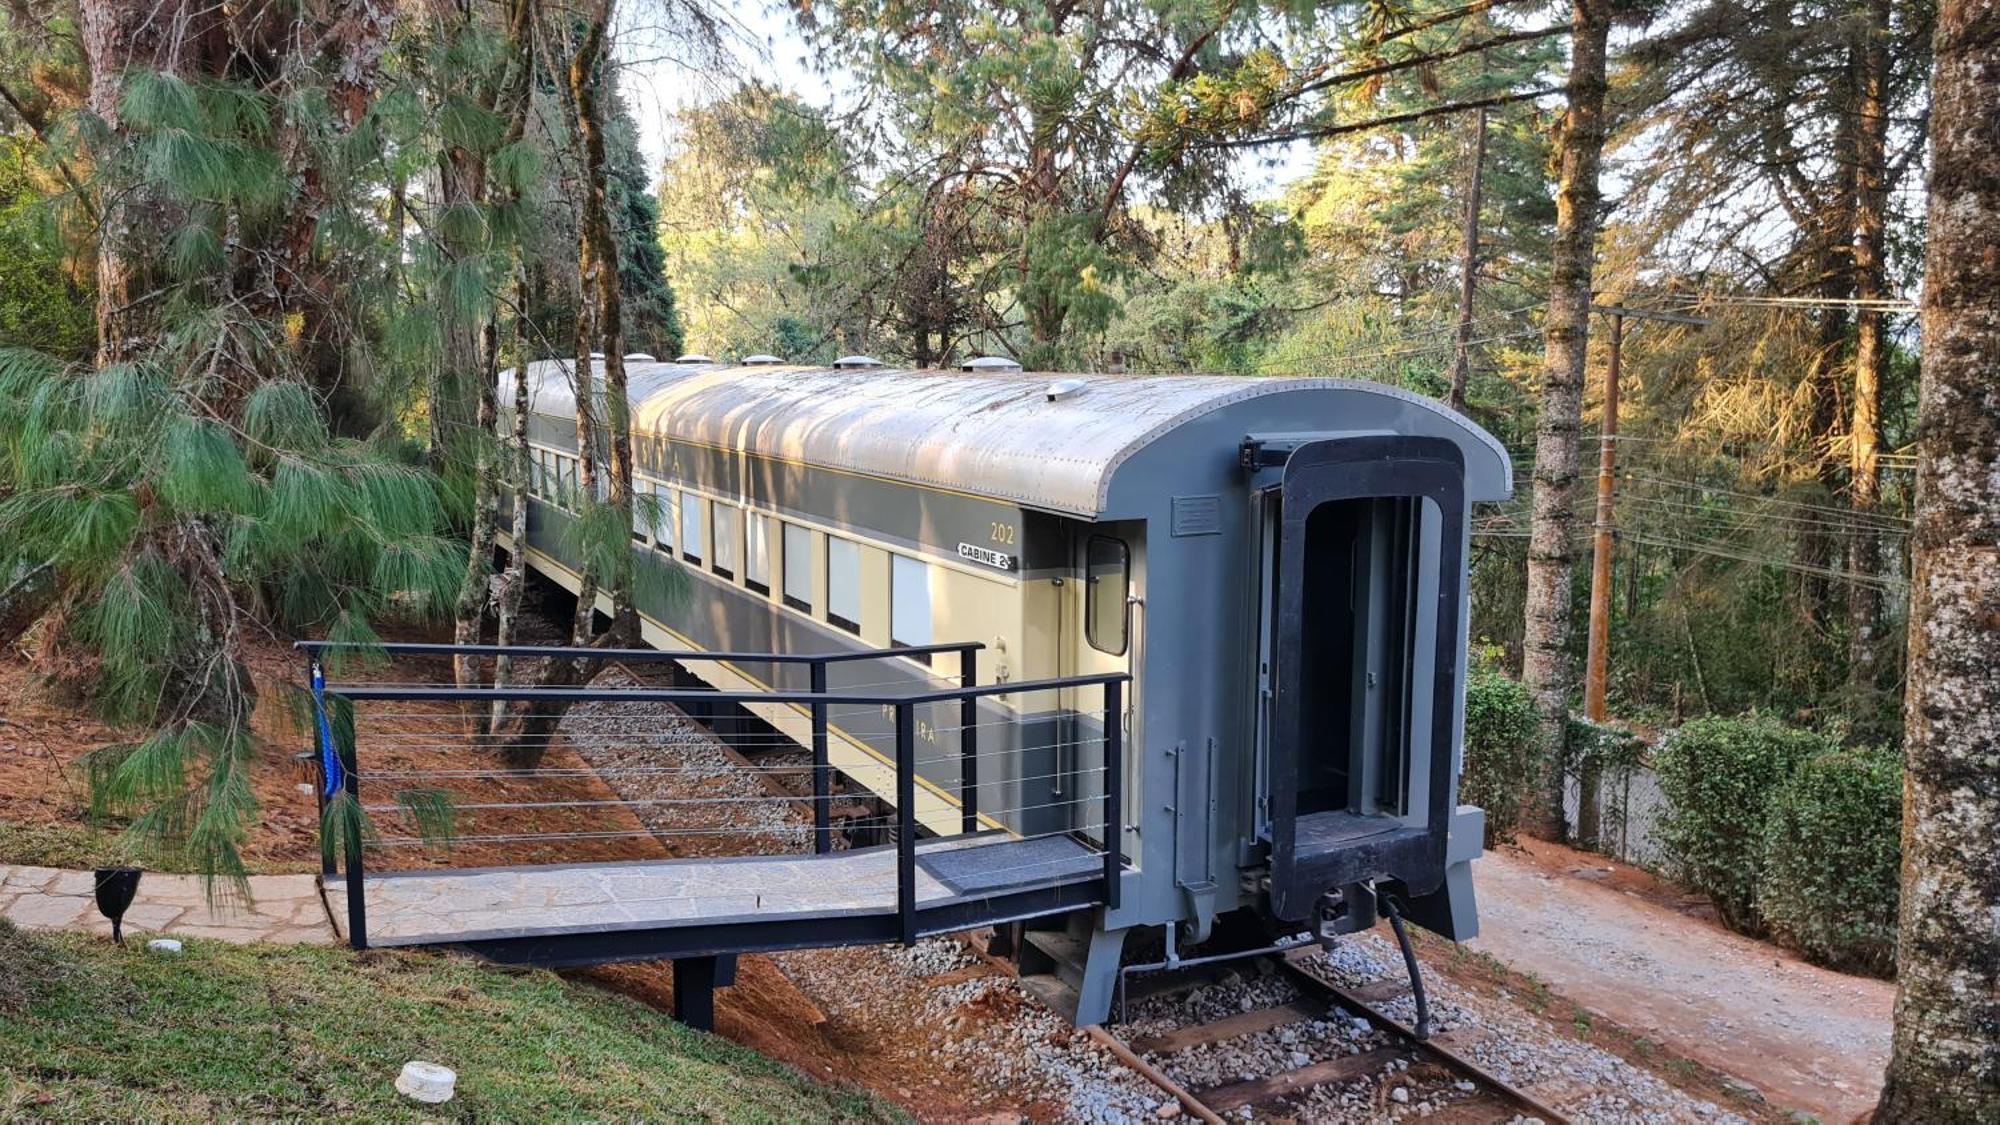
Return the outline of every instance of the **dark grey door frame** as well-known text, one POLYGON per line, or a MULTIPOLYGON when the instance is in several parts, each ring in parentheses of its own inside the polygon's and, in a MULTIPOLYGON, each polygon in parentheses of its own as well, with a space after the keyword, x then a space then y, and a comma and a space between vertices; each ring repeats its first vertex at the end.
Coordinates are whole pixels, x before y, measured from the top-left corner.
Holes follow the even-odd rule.
POLYGON ((1465 512, 1464 461, 1457 444, 1441 438, 1398 435, 1336 438, 1302 444, 1284 463, 1276 603, 1278 629, 1269 781, 1273 911, 1282 919, 1303 919, 1326 890, 1372 878, 1396 878, 1413 897, 1429 893, 1442 884, 1451 814, 1457 686, 1463 655, 1458 642, 1463 592, 1465 512), (1428 748, 1412 745, 1409 769, 1428 768, 1427 807, 1423 824, 1353 839, 1321 853, 1298 855, 1297 813, 1301 726, 1305 544, 1306 521, 1321 503, 1374 498, 1411 498, 1432 500, 1440 514, 1435 601, 1430 613, 1435 633, 1428 748))

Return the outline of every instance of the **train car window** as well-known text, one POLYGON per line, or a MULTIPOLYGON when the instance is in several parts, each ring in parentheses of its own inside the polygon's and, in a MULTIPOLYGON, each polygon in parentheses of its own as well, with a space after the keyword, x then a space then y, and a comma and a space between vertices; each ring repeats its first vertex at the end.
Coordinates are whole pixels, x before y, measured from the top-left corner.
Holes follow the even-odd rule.
POLYGON ((576 507, 577 483, 577 462, 574 458, 558 455, 557 459, 558 469, 558 505, 565 508, 572 508, 576 507))
POLYGON ((657 508, 657 522, 655 526, 654 542, 655 548, 663 553, 673 554, 676 528, 676 517, 672 500, 673 490, 665 484, 656 484, 657 508))
MULTIPOLYGON (((933 644, 932 607, 929 566, 920 560, 893 554, 891 574, 891 647, 921 647, 933 644)), ((912 655, 923 663, 930 663, 930 654, 912 655)))
POLYGON ((536 450, 530 468, 530 494, 537 498, 546 498, 548 489, 547 481, 548 475, 548 455, 546 451, 536 450))
POLYGON ((650 482, 640 479, 634 481, 631 523, 631 539, 643 543, 650 539, 653 531, 653 517, 655 509, 653 487, 650 482))
POLYGON ((782 531, 783 571, 783 600, 788 607, 808 614, 812 613, 813 578, 812 533, 810 529, 787 523, 782 531))
POLYGON ((1087 640, 1092 647, 1112 655, 1124 655, 1128 645, 1126 603, 1129 592, 1130 568, 1130 551, 1124 540, 1102 536, 1093 536, 1087 541, 1085 564, 1086 578, 1085 631, 1087 640))
POLYGON ((714 502, 712 508, 713 559, 710 566, 714 573, 726 579, 733 579, 738 568, 738 556, 740 552, 740 510, 729 504, 714 502))
POLYGON ((828 596, 828 621, 858 636, 861 630, 859 619, 861 615, 860 554, 859 544, 829 535, 827 542, 828 596))
POLYGON ((681 495, 680 518, 680 548, 683 558, 699 563, 703 557, 702 500, 698 495, 683 491, 681 495))
POLYGON ((745 585, 760 594, 768 595, 770 591, 770 578, 769 517, 755 513, 747 513, 745 526, 746 538, 744 565, 745 585))

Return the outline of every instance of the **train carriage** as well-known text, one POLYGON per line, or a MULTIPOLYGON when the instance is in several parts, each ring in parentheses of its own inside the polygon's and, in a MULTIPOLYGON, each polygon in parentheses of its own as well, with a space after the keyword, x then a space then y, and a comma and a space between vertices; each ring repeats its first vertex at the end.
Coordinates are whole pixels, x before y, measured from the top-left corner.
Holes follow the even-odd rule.
MULTIPOLYGON (((681 569, 680 595, 641 599, 646 642, 676 650, 819 652, 979 642, 969 669, 954 652, 832 667, 830 688, 1006 682, 1128 671, 1124 825, 1089 823, 1103 715, 1063 693, 1016 693, 922 717, 917 819, 956 832, 965 799, 951 733, 970 719, 981 726, 980 772, 972 797, 981 823, 1026 835, 1114 832, 1129 865, 1118 903, 1072 937, 1079 1020, 1104 1018, 1126 934, 1147 926, 1201 941, 1219 916, 1242 911, 1277 929, 1346 932, 1374 923, 1378 892, 1394 893, 1414 920, 1452 938, 1475 931, 1469 863, 1481 846, 1483 814, 1456 803, 1466 650, 1470 505, 1510 494, 1511 463, 1495 439, 1437 402, 1387 386, 1330 379, 1047 375, 991 366, 965 371, 630 361, 636 490, 651 498, 632 534, 641 566, 681 569)), ((562 530, 576 506, 576 402, 568 363, 531 367, 529 564, 573 591, 577 566, 562 530)), ((883 716, 856 712, 834 722, 833 763, 861 785, 892 799, 883 716)), ((689 670, 721 689, 806 688, 800 667, 690 662, 689 670)), ((768 706, 759 716, 803 740, 803 716, 768 706)))

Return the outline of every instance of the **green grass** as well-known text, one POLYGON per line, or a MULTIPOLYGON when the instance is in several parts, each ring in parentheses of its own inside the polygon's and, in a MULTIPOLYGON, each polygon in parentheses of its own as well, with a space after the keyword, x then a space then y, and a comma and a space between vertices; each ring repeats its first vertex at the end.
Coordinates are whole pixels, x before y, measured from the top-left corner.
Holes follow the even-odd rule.
POLYGON ((504 973, 456 957, 188 941, 186 955, 168 959, 81 935, 32 935, 0 925, 0 1120, 28 1118, 168 1121, 265 1119, 874 1121, 897 1119, 896 1111, 860 1093, 826 1087, 729 1041, 688 1031, 652 1008, 542 972, 504 973), (458 1072, 457 1098, 434 1109, 403 1099, 391 1086, 403 1062, 417 1057, 450 1066, 458 1072))

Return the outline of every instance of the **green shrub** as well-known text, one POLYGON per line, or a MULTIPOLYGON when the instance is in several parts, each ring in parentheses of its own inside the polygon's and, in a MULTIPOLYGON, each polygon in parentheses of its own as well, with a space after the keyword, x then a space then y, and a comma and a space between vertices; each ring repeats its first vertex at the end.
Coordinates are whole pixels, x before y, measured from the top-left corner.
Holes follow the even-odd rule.
POLYGON ((1680 880, 1711 898, 1726 926, 1746 932, 1760 932, 1755 911, 1765 827, 1772 798, 1797 764, 1816 753, 1837 748, 1826 736, 1789 727, 1770 717, 1752 716, 1736 718, 1707 717, 1685 724, 1665 739, 1656 756, 1659 782, 1669 805, 1661 820, 1661 842, 1670 870, 1680 880))
POLYGON ((1539 774, 1544 752, 1532 699, 1526 687, 1497 670, 1476 667, 1467 681, 1463 763, 1459 800, 1482 807, 1486 815, 1486 843, 1511 841, 1521 821, 1524 797, 1539 774))
POLYGON ((1824 752, 1801 762, 1773 797, 1763 839, 1762 872, 1756 908, 1774 935, 1812 959, 1833 968, 1887 975, 1893 971, 1899 883, 1902 782, 1899 756, 1881 748, 1824 752))

